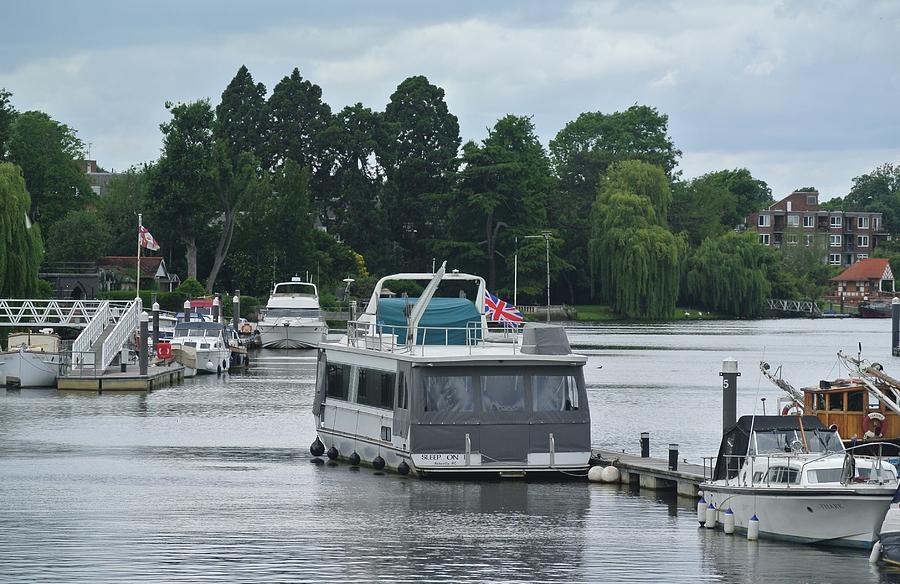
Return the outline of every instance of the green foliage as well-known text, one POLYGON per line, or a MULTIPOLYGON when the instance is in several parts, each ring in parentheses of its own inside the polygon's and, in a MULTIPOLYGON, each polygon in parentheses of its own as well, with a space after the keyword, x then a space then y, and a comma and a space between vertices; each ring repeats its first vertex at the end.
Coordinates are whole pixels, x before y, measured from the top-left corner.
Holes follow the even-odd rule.
POLYGON ((309 167, 316 174, 323 170, 327 170, 329 159, 327 150, 326 131, 331 120, 331 108, 322 101, 322 91, 320 87, 303 78, 296 67, 290 75, 285 77, 275 86, 272 94, 268 101, 268 109, 270 114, 267 155, 266 163, 270 169, 278 168, 290 159, 302 167, 309 167))
MULTIPOLYGON (((184 303, 189 297, 177 290, 176 292, 160 292, 156 293, 157 301, 162 311, 175 313, 183 311, 184 303)), ((124 301, 125 300, 133 300, 136 296, 135 290, 117 290, 113 291, 102 292, 97 295, 99 299, 124 301)), ((152 307, 153 291, 141 289, 139 293, 142 303, 143 309, 149 313, 152 307)))
POLYGON ((687 249, 686 242, 665 229, 665 210, 671 195, 662 169, 640 161, 627 161, 612 166, 601 185, 592 215, 593 231, 589 246, 592 277, 599 287, 600 297, 611 305, 614 310, 627 318, 642 319, 671 319, 679 292, 681 269, 687 249))
POLYGON ((9 143, 11 138, 11 130, 16 115, 16 111, 13 107, 10 102, 11 93, 4 88, 0 88, 0 161, 5 160, 7 156, 9 143))
POLYGON ((143 223, 157 239, 166 234, 168 246, 168 232, 164 230, 161 220, 157 220, 149 194, 149 177, 153 170, 153 166, 134 167, 113 177, 107 185, 107 193, 98 201, 97 210, 108 228, 110 235, 110 243, 104 254, 109 255, 134 255, 136 251, 136 235, 138 214, 143 212, 143 223))
POLYGON ((875 168, 872 172, 854 178, 852 188, 844 200, 845 210, 860 210, 874 212, 881 212, 883 216, 883 230, 892 233, 900 233, 900 164, 891 164, 887 163, 875 168))
MULTIPOLYGON (((104 219, 94 210, 69 211, 60 221, 52 225, 48 231, 47 246, 47 257, 50 262, 93 262, 105 255, 111 244, 112 236, 108 225, 104 219)), ((131 232, 136 234, 136 228, 133 224, 131 232)), ((136 235, 132 240, 136 241, 136 235)))
POLYGON ((250 153, 259 159, 263 157, 268 133, 268 109, 265 98, 266 88, 262 83, 256 84, 246 66, 242 65, 221 96, 221 101, 216 108, 214 137, 221 142, 225 150, 225 156, 235 168, 242 153, 250 153))
POLYGON ((757 317, 763 314, 766 299, 772 294, 772 285, 769 280, 769 270, 778 261, 771 248, 759 244, 755 234, 729 232, 720 236, 705 239, 690 259, 686 278, 688 295, 694 304, 719 312, 741 317, 757 317))
POLYGON ((28 111, 16 116, 9 145, 9 160, 21 168, 31 199, 30 215, 33 219, 38 220, 47 228, 64 216, 66 212, 80 208, 95 198, 84 171, 75 160, 82 159, 83 145, 73 130, 42 112, 28 111))
POLYGON ((31 224, 27 216, 31 203, 21 170, 18 166, 7 162, 0 162, 0 298, 24 298, 33 297, 39 293, 38 269, 43 257, 42 240, 39 227, 31 224))
POLYGON ((183 280, 176 289, 177 292, 183 295, 187 298, 198 298, 206 295, 206 289, 199 281, 194 278, 188 278, 183 280))

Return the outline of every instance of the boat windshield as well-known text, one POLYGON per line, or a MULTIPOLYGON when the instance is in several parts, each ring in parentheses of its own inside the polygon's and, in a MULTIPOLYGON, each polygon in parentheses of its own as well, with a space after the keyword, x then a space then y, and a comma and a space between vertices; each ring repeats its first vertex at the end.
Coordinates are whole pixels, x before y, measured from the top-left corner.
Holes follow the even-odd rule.
POLYGON ((269 319, 284 318, 320 318, 320 310, 312 308, 272 308, 265 311, 265 318, 269 319))
POLYGON ((792 452, 822 453, 844 451, 843 446, 837 433, 830 430, 808 430, 804 432, 797 430, 777 430, 762 432, 754 432, 754 438, 751 454, 766 454, 792 452))
POLYGON ((277 285, 276 286, 272 295, 279 296, 304 297, 316 299, 317 297, 315 287, 311 284, 305 283, 282 283, 277 285))

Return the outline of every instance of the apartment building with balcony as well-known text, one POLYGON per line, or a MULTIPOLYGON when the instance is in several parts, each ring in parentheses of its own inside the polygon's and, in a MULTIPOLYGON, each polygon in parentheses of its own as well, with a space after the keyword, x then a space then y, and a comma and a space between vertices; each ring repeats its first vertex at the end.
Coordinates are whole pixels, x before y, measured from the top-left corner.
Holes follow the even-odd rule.
POLYGON ((747 228, 756 230, 761 244, 779 248, 783 246, 798 246, 815 247, 822 250, 823 260, 831 265, 848 266, 871 256, 880 239, 885 239, 889 236, 882 231, 882 214, 858 211, 828 211, 819 209, 819 193, 815 191, 796 191, 766 209, 749 215, 747 219, 747 228))

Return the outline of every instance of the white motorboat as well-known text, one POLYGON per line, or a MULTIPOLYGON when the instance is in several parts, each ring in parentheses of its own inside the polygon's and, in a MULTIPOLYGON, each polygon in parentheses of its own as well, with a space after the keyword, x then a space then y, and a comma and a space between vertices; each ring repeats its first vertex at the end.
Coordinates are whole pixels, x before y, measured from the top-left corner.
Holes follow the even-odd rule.
POLYGON ((398 274, 380 279, 364 314, 348 324, 346 336, 319 344, 316 394, 312 405, 318 434, 310 449, 311 453, 394 470, 404 474, 476 473, 517 477, 535 473, 585 473, 590 459, 590 416, 582 370, 587 358, 572 353, 563 327, 527 324, 523 332, 516 329, 489 330, 484 313, 485 283, 481 277, 455 272, 445 275, 443 266, 436 274, 398 274), (430 281, 420 298, 381 298, 386 283, 397 280, 430 281), (440 285, 446 286, 447 297, 434 297, 440 285), (476 301, 460 296, 463 291, 476 301))
POLYGON ((231 353, 229 336, 226 332, 224 325, 212 322, 191 321, 176 324, 171 342, 173 355, 178 362, 186 367, 186 376, 190 376, 196 373, 205 373, 220 374, 230 369, 231 353))
POLYGON ((259 321, 257 328, 261 336, 262 346, 266 348, 295 349, 303 349, 314 348, 324 339, 327 332, 327 325, 322 317, 319 302, 319 298, 316 286, 309 282, 304 282, 297 276, 290 281, 276 284, 259 321))
POLYGON ((815 544, 869 548, 878 537, 881 525, 898 485, 896 467, 880 457, 854 455, 852 448, 846 450, 837 431, 826 427, 814 416, 743 416, 723 436, 712 479, 700 484, 701 494, 718 523, 723 522, 728 509, 732 511, 736 530, 747 530, 753 517, 758 520, 759 536, 815 544))
POLYGON ((0 353, 0 385, 12 385, 22 387, 55 387, 60 370, 59 336, 52 332, 52 329, 43 329, 39 332, 17 332, 9 335, 7 351, 0 353))

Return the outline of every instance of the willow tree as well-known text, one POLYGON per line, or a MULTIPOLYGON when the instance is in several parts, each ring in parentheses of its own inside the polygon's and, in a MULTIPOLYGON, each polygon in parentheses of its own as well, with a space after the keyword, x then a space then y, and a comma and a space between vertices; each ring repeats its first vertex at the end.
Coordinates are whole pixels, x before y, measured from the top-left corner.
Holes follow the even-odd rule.
POLYGON ((602 300, 610 304, 614 311, 628 318, 651 319, 664 319, 672 316, 679 291, 681 269, 688 246, 683 238, 674 235, 665 227, 665 217, 672 197, 664 170, 647 163, 636 161, 626 161, 612 166, 602 182, 592 211, 592 235, 589 244, 592 283, 597 286, 602 300))
POLYGON ((41 262, 43 253, 41 236, 38 227, 31 224, 27 215, 32 202, 27 191, 21 169, 16 165, 9 163, 0 163, 0 297, 6 298, 29 297, 35 296, 38 290, 38 268, 41 262))
POLYGON ((742 317, 757 317, 763 314, 765 302, 770 295, 771 287, 768 274, 775 269, 776 256, 771 249, 758 243, 755 233, 744 233, 728 232, 718 237, 706 239, 696 251, 690 261, 686 281, 688 296, 696 303, 711 310, 742 317))

